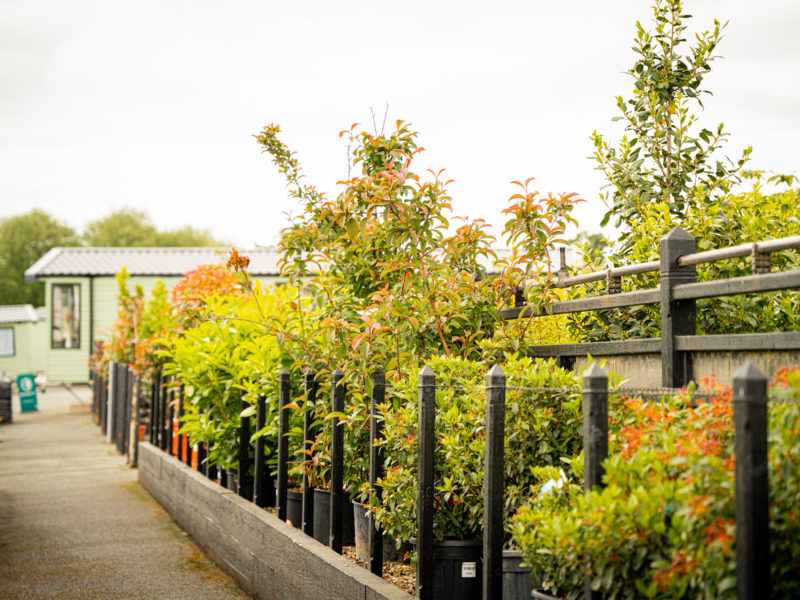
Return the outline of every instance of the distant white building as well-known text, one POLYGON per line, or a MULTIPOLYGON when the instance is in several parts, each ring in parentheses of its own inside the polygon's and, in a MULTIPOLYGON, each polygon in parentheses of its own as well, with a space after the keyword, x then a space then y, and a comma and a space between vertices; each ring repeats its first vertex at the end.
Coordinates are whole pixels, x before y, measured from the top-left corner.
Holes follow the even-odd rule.
POLYGON ((45 327, 46 309, 42 307, 36 309, 30 304, 22 305, 8 305, 0 306, 0 370, 14 378, 18 375, 43 371, 45 366, 45 347, 46 331, 45 327))

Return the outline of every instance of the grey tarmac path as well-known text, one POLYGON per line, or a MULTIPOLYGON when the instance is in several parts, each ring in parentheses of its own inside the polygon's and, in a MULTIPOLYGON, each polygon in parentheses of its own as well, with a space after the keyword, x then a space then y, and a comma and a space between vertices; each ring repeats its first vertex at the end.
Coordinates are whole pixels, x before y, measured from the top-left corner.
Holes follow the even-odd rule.
MULTIPOLYGON (((105 599, 220 600, 249 598, 229 577, 213 565, 161 507, 138 485, 136 470, 125 466, 125 461, 101 435, 88 414, 70 414, 70 405, 79 403, 67 390, 51 389, 39 396, 39 413, 15 413, 13 424, 0 424, 0 600, 54 599, 75 600, 105 599)), ((90 397, 85 387, 73 390, 87 403, 90 397)))

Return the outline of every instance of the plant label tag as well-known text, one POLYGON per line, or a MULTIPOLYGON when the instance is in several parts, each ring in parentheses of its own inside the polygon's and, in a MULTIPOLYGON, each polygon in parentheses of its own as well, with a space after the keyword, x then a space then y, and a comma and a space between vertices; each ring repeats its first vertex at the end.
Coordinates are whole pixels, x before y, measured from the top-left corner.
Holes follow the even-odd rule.
POLYGON ((461 569, 461 578, 476 578, 476 562, 463 562, 461 569))

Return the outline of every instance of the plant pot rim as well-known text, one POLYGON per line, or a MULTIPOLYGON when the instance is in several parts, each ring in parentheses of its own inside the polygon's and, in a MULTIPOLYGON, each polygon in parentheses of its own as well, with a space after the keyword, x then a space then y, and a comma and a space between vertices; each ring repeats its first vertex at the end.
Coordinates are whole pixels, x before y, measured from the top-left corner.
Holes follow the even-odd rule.
MULTIPOLYGON (((482 541, 474 540, 443 540, 445 541, 434 542, 434 546, 443 547, 482 547, 482 541)), ((412 545, 416 546, 417 537, 412 537, 408 540, 412 545)))
POLYGON ((551 595, 539 589, 534 589, 531 593, 532 597, 538 600, 558 600, 557 597, 551 595))

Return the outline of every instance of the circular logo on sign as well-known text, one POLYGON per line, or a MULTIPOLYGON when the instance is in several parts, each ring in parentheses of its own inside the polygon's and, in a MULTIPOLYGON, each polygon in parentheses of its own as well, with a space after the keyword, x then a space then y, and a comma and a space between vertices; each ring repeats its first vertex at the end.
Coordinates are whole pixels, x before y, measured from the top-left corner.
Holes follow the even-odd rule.
POLYGON ((30 392, 33 388, 33 383, 31 379, 29 378, 23 378, 20 382, 21 387, 23 392, 30 392))

